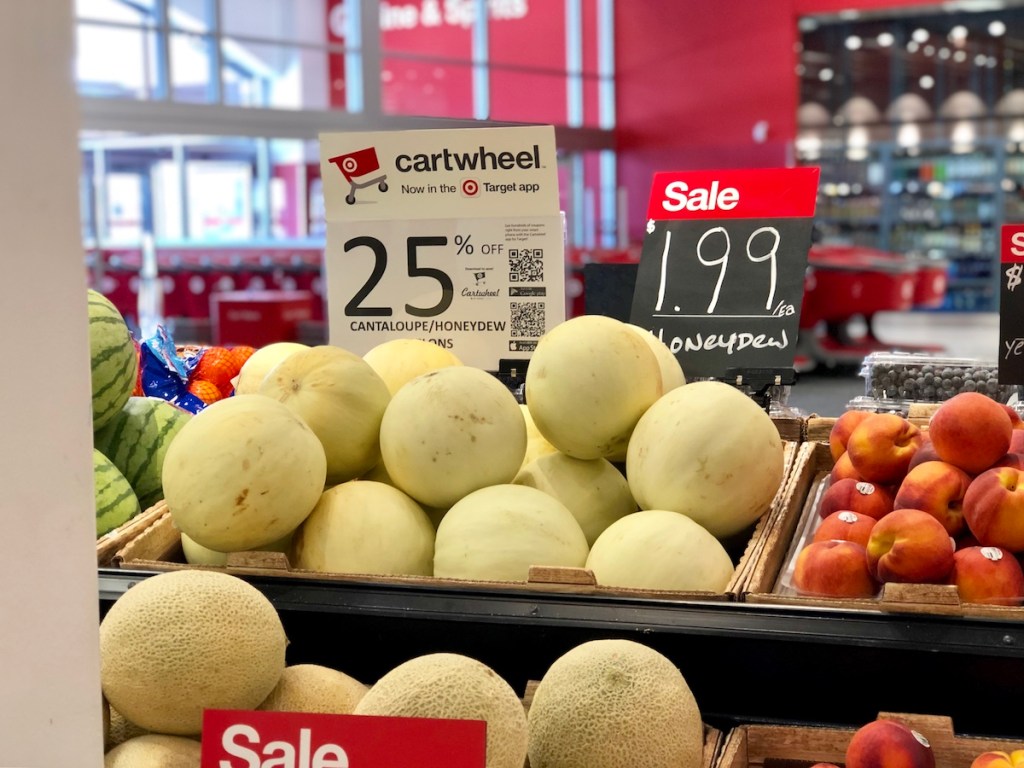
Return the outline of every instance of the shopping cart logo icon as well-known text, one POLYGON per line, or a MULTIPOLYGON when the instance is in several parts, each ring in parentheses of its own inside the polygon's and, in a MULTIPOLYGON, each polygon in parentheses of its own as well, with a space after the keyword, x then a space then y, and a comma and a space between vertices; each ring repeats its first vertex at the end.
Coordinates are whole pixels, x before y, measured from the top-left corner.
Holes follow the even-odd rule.
POLYGON ((351 186, 344 200, 350 205, 356 202, 355 191, 376 185, 382 193, 387 191, 386 174, 380 172, 380 166, 375 147, 370 147, 350 153, 338 155, 327 160, 336 166, 351 186))

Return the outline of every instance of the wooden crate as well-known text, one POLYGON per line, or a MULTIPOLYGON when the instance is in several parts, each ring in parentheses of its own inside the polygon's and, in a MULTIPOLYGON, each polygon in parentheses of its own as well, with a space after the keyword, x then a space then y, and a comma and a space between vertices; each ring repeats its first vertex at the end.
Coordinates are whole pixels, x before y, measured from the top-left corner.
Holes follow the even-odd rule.
POLYGON ((96 543, 97 553, 97 564, 101 567, 109 566, 117 553, 127 545, 134 537, 138 535, 164 514, 166 508, 162 501, 137 515, 119 527, 98 538, 96 543))
MULTIPOLYGON (((532 567, 526 582, 474 581, 418 576, 386 576, 367 574, 322 573, 293 567, 284 554, 272 552, 249 552, 231 553, 226 566, 216 569, 237 575, 266 575, 331 581, 341 584, 408 584, 431 587, 500 590, 521 590, 676 601, 736 601, 742 584, 746 583, 751 565, 764 546, 766 533, 774 527, 776 519, 783 511, 790 472, 795 466, 799 448, 796 442, 784 442, 784 478, 776 497, 754 525, 737 559, 735 573, 723 593, 690 591, 686 592, 619 588, 598 585, 592 572, 583 568, 549 567, 532 567)), ((193 566, 184 562, 179 533, 166 506, 160 503, 161 513, 147 527, 123 546, 111 560, 111 565, 122 569, 159 571, 198 567, 213 568, 213 566, 193 566)))
POLYGON ((782 604, 831 608, 847 608, 898 613, 922 613, 942 615, 1024 620, 1024 608, 1014 605, 995 605, 968 603, 960 600, 957 588, 953 585, 911 584, 885 584, 875 598, 834 598, 800 595, 787 584, 795 558, 819 521, 818 502, 834 463, 827 443, 808 442, 801 445, 799 455, 788 482, 786 511, 777 518, 780 522, 766 534, 767 538, 751 568, 755 575, 749 581, 750 586, 741 590, 740 600, 751 603, 782 604))
MULTIPOLYGON (((726 737, 715 768, 801 768, 821 762, 844 765, 847 746, 856 729, 846 728, 805 726, 745 725, 731 730, 726 737)), ((936 759, 936 768, 968 768, 976 756, 987 751, 1011 751, 1024 748, 1024 743, 985 738, 956 735, 950 718, 940 716, 881 713, 878 719, 889 719, 901 722, 920 734, 929 742, 936 759)))

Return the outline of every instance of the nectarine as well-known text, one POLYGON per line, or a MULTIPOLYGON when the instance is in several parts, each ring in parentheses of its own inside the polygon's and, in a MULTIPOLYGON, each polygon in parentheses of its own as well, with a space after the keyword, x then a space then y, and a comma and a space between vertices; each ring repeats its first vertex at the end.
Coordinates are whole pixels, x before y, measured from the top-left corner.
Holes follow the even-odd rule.
POLYGON ((840 540, 851 541, 866 547, 872 529, 876 522, 874 518, 848 510, 835 511, 820 522, 811 539, 815 541, 840 540))
POLYGON ((927 512, 915 509, 900 509, 892 512, 877 522, 873 528, 866 548, 869 567, 873 576, 880 582, 927 583, 941 584, 945 582, 953 566, 954 544, 943 525, 937 519, 927 512))
POLYGON ((942 523, 950 536, 958 536, 964 529, 963 500, 972 478, 960 468, 943 461, 927 461, 909 470, 898 489, 894 501, 894 509, 909 508, 926 511, 942 523))
POLYGON ((970 474, 977 474, 987 469, 998 459, 1008 452, 1013 428, 1010 417, 1001 404, 978 392, 961 392, 941 404, 929 420, 929 431, 933 445, 940 458, 959 467, 970 474))
POLYGON ((996 467, 983 472, 973 479, 965 495, 963 508, 965 520, 971 532, 982 545, 1001 547, 1015 553, 1024 552, 1024 471, 1011 467, 996 467))
POLYGON ((954 566, 949 578, 949 583, 957 585, 960 598, 963 602, 1009 605, 1018 604, 1024 596, 1024 571, 1012 553, 997 547, 970 547, 957 550, 954 554, 954 566))
POLYGON ((920 429, 903 416, 892 413, 874 413, 862 421, 854 428, 847 443, 847 453, 854 470, 864 479, 876 483, 898 483, 907 472, 911 459, 923 441, 920 429))
POLYGON ((829 445, 833 461, 837 461, 846 450, 849 437, 855 427, 871 414, 871 411, 853 410, 847 410, 836 419, 830 431, 829 438, 829 445))
POLYGON ((825 518, 837 511, 847 510, 867 515, 877 520, 892 511, 894 502, 892 494, 882 486, 852 478, 841 478, 832 483, 822 494, 818 504, 819 517, 825 518))
POLYGON ((927 739, 918 732, 895 720, 880 719, 868 723, 857 730, 847 746, 845 764, 846 768, 935 768, 935 756, 927 739))
POLYGON ((800 594, 831 597, 871 597, 877 592, 878 586, 869 572, 864 547, 852 541, 828 540, 811 543, 805 546, 797 556, 792 577, 793 586, 800 594))

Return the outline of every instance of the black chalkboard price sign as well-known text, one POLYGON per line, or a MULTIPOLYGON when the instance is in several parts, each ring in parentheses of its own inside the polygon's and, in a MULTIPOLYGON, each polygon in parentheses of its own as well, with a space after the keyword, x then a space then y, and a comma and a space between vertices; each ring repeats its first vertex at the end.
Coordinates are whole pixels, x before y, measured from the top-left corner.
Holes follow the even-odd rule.
POLYGON ((1024 224, 1012 224, 1001 227, 1001 255, 999 321, 1000 344, 998 362, 998 380, 1001 385, 1015 385, 1024 384, 1024 224))
POLYGON ((731 378, 735 370, 785 368, 793 366, 819 175, 819 168, 761 169, 656 173, 654 178, 629 322, 648 329, 668 345, 680 361, 687 378, 731 378))

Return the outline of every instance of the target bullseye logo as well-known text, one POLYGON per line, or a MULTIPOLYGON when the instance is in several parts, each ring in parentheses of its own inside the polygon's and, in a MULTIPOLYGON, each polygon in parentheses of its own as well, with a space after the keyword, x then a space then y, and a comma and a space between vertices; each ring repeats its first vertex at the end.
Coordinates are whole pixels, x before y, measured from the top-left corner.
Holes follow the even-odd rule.
POLYGON ((354 174, 358 166, 356 159, 352 157, 345 157, 341 163, 341 169, 350 174, 354 174))
POLYGON ((464 179, 461 184, 461 191, 463 196, 470 197, 474 197, 478 195, 479 191, 479 183, 474 179, 464 179))

